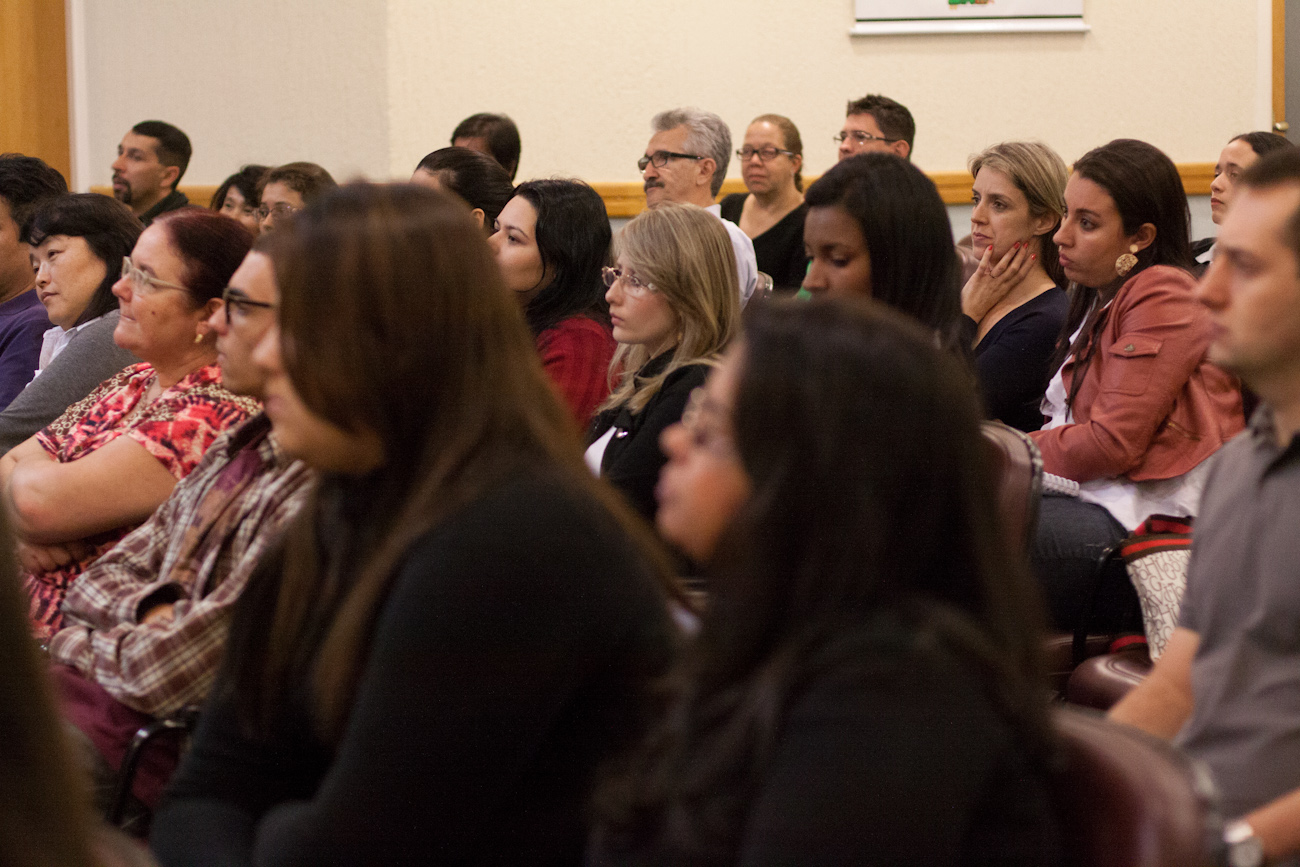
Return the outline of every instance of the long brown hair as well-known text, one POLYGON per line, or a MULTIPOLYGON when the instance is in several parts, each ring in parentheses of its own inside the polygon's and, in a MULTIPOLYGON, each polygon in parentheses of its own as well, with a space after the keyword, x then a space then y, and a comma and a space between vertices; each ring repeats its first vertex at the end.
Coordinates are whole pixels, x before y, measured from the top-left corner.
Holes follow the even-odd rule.
POLYGON ((515 472, 535 469, 602 502, 656 567, 668 593, 681 595, 648 534, 586 470, 575 424, 548 384, 517 302, 505 286, 481 230, 450 196, 411 185, 349 184, 308 205, 267 247, 281 292, 281 343, 285 368, 303 402, 314 413, 346 431, 374 435, 382 445, 386 463, 361 481, 367 508, 335 525, 347 539, 324 538, 321 524, 329 515, 330 476, 286 536, 276 582, 258 583, 269 613, 261 623, 243 624, 231 638, 236 697, 253 727, 269 725, 278 699, 300 673, 309 670, 317 721, 326 740, 338 738, 365 660, 373 623, 397 568, 413 543, 457 510, 515 472))
POLYGON ((46 677, 45 666, 30 635, 25 595, 20 590, 12 557, 13 544, 4 516, 0 514, 0 725, 0 855, 0 864, 24 867, 91 865, 87 835, 90 828, 89 793, 74 772, 74 767, 46 677))

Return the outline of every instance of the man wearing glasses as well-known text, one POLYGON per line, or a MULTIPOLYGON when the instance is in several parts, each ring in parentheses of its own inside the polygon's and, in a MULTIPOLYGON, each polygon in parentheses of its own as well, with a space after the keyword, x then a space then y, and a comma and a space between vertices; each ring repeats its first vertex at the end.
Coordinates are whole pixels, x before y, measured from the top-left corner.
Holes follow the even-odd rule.
POLYGON ((731 135, 725 123, 715 114, 691 108, 682 108, 659 113, 652 121, 653 134, 643 156, 637 162, 642 174, 647 203, 651 208, 664 201, 696 205, 709 211, 723 223, 731 238, 736 258, 742 306, 750 298, 757 283, 758 270, 752 240, 735 224, 722 218, 720 205, 715 202, 726 174, 731 152, 731 135))
MULTIPOLYGON (((117 767, 134 732, 143 725, 201 702, 213 682, 223 650, 231 610, 262 555, 303 502, 310 474, 303 464, 286 460, 275 444, 267 415, 260 413, 215 441, 197 468, 179 484, 152 517, 81 574, 64 603, 66 627, 52 637, 48 648, 66 717, 81 734, 83 752, 95 768, 96 800, 101 809, 111 801, 117 767)), ((223 294, 224 303, 208 321, 216 333, 223 383, 233 392, 261 398, 266 374, 252 360, 253 351, 275 323, 278 295, 270 259, 255 249, 236 270, 223 294)), ((139 765, 134 792, 143 802, 152 804, 175 764, 176 756, 152 753, 139 765)), ((143 813, 138 803, 128 812, 143 813)))
POLYGON ((841 131, 834 139, 838 144, 838 161, 860 154, 871 152, 891 152, 902 158, 910 160, 915 130, 915 123, 909 110, 898 102, 881 95, 868 95, 848 103, 845 123, 841 131))

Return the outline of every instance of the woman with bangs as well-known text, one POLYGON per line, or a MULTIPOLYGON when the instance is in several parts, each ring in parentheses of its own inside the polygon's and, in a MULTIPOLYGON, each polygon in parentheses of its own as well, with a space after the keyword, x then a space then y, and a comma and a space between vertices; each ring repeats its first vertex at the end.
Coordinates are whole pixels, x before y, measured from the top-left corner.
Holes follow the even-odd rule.
POLYGON ((691 391, 703 384, 709 369, 738 326, 739 306, 735 260, 730 239, 720 222, 705 210, 689 205, 664 203, 643 212, 626 225, 616 240, 616 266, 604 271, 614 339, 620 343, 610 367, 617 385, 588 430, 586 459, 591 469, 616 487, 647 520, 654 521, 655 486, 665 458, 659 446, 660 432, 680 419, 691 391))
POLYGON ((548 384, 527 328, 477 223, 453 197, 411 185, 352 184, 326 195, 286 224, 270 246, 281 317, 253 354, 267 375, 265 408, 282 449, 320 473, 318 487, 281 545, 253 575, 233 618, 227 658, 188 753, 153 824, 152 848, 164 864, 581 864, 590 784, 598 763, 641 731, 649 681, 665 670, 674 640, 665 600, 677 592, 647 532, 584 467, 568 411, 548 384))

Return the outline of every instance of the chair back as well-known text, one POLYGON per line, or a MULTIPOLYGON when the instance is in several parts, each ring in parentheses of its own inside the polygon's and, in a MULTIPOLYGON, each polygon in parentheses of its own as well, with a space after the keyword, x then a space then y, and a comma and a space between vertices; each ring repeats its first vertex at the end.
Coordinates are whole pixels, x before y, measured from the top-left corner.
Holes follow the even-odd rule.
POLYGON ((1207 867, 1213 863, 1214 841, 1221 840, 1222 824, 1217 793, 1205 767, 1173 749, 1168 743, 1085 710, 1063 707, 1054 710, 1054 726, 1064 745, 1065 766, 1056 783, 1055 801, 1067 863, 1075 867, 1207 867))
POLYGON ((1041 454, 1031 438, 1022 432, 1000 422, 986 421, 981 424, 981 429, 994 470, 998 507, 1006 544, 1016 550, 1027 553, 1036 533, 1043 469, 1041 454))

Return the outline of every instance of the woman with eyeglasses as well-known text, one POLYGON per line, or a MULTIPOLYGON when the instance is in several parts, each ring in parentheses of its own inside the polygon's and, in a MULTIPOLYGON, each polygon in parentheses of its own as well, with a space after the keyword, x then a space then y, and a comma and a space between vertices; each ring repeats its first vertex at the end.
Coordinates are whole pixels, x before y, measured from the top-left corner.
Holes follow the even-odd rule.
POLYGON ((707 372, 738 327, 739 312, 735 259, 729 236, 720 221, 700 207, 665 202, 640 214, 625 226, 616 239, 616 266, 604 271, 614 337, 620 343, 609 368, 616 384, 588 431, 587 465, 621 491, 642 516, 652 521, 655 513, 654 487, 665 458, 658 444, 661 431, 679 420, 692 390, 703 384, 707 372))
POLYGON ((228 177, 215 191, 210 203, 211 210, 218 212, 238 221, 253 233, 258 233, 261 217, 259 210, 258 187, 263 177, 269 169, 267 166, 250 164, 244 166, 237 172, 228 177))
POLYGON ((802 284, 808 261, 803 242, 804 219, 807 210, 802 193, 802 144, 799 132, 790 119, 777 114, 765 114, 754 119, 746 131, 743 145, 736 153, 740 160, 743 178, 749 193, 727 195, 721 202, 722 216, 736 224, 752 239, 759 270, 772 278, 776 291, 795 292, 802 284))
POLYGON ((616 346, 610 326, 601 269, 609 260, 611 229, 602 197, 590 186, 577 180, 545 179, 521 183, 495 220, 495 231, 488 239, 506 283, 522 306, 545 370, 579 423, 579 430, 585 430, 595 410, 609 394, 608 368, 616 346))
POLYGON ((337 183, 324 168, 314 163, 301 161, 286 164, 270 169, 262 178, 257 194, 260 203, 258 211, 260 233, 272 232, 277 222, 300 210, 326 192, 337 187, 337 183))
POLYGON ((11 517, 30 602, 34 634, 43 641, 62 625, 60 605, 71 582, 95 559, 151 514, 167 498, 178 479, 187 476, 219 433, 256 411, 257 403, 223 388, 217 363, 216 336, 206 320, 220 307, 223 288, 251 246, 252 237, 244 227, 207 209, 185 208, 160 217, 140 235, 130 256, 121 260, 112 290, 120 303, 120 317, 114 332, 115 343, 144 360, 113 376, 44 429, 0 458, 0 493, 11 517))
POLYGON ((916 324, 877 304, 849 298, 774 302, 746 310, 745 332, 711 375, 681 424, 667 428, 661 439, 669 458, 659 484, 658 526, 663 535, 705 565, 712 593, 698 633, 664 682, 664 704, 643 743, 613 769, 596 800, 597 826, 588 863, 611 867, 630 865, 1036 865, 1058 864, 1049 783, 1053 756, 1038 650, 1042 607, 1024 567, 999 539, 976 402, 961 367, 916 324))
POLYGON ((97 194, 76 194, 56 198, 39 207, 27 223, 23 239, 30 247, 37 293, 53 326, 45 332, 34 378, 0 414, 0 455, 28 439, 107 379, 140 359, 114 343, 113 334, 119 321, 118 302, 111 290, 120 272, 122 258, 130 253, 144 226, 120 201, 97 194))

